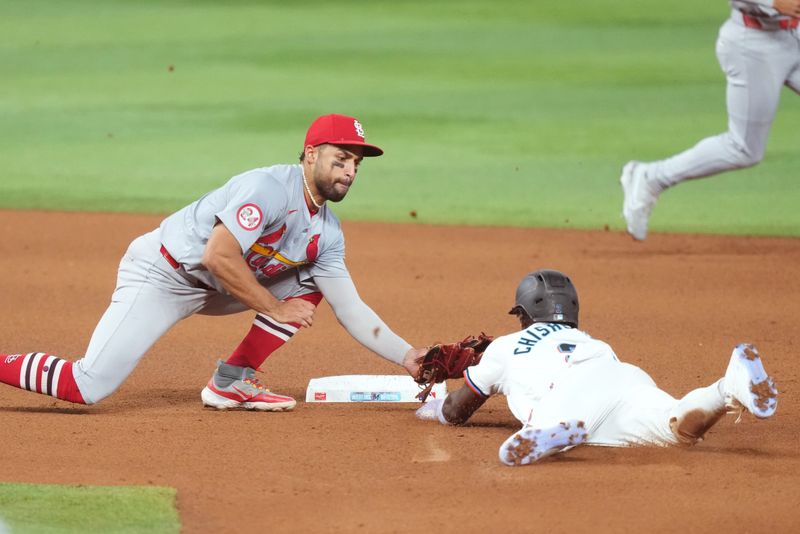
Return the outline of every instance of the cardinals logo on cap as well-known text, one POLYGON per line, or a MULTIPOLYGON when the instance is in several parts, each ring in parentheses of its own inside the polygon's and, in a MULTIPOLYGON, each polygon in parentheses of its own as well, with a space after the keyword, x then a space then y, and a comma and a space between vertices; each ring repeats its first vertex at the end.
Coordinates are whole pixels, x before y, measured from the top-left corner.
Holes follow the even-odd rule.
POLYGON ((312 123, 307 132, 304 146, 317 146, 324 144, 363 146, 363 157, 369 157, 382 156, 383 150, 376 146, 365 142, 365 133, 362 125, 356 117, 334 114, 330 114, 319 117, 312 123))
POLYGON ((365 135, 363 127, 359 121, 358 120, 354 120, 354 127, 356 131, 356 134, 363 139, 365 139, 365 135))

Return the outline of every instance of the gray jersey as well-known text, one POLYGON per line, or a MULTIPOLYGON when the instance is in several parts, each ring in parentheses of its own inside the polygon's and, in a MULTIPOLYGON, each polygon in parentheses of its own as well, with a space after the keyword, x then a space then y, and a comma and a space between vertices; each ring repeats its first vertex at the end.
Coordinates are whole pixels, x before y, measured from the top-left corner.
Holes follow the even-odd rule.
MULTIPOLYGON (((360 299, 344 263, 344 241, 339 221, 325 205, 312 216, 305 201, 301 165, 278 165, 249 171, 234 177, 224 185, 166 218, 157 229, 133 240, 120 264, 116 288, 110 305, 98 324, 83 358, 74 364, 75 381, 85 402, 94 403, 109 395, 121 385, 155 341, 177 322, 196 313, 215 316, 243 312, 248 308, 225 291, 221 284, 202 264, 202 257, 213 228, 218 221, 226 227, 240 244, 243 257, 257 279, 272 295, 281 300, 318 291, 323 294, 341 323, 356 340, 390 361, 401 364, 411 346, 396 334, 360 299), (219 291, 210 291, 198 283, 197 279, 219 291)), ((282 327, 296 330, 297 326, 281 323, 282 327)))
POLYGON ((297 165, 279 165, 251 170, 232 178, 226 184, 166 218, 160 226, 162 244, 176 261, 182 264, 187 273, 220 291, 225 292, 221 284, 201 263, 204 250, 214 226, 218 220, 234 235, 241 247, 244 259, 262 285, 281 290, 272 292, 279 299, 286 298, 299 283, 313 289, 313 277, 350 277, 344 262, 344 239, 339 221, 326 204, 313 216, 309 211, 304 196, 302 166, 297 165))

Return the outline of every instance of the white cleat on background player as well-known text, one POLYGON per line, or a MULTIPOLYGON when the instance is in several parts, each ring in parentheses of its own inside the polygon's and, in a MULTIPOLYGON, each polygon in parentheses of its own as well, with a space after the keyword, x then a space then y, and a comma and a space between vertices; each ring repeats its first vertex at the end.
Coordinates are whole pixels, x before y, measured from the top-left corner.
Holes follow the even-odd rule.
POLYGON ((513 466, 526 465, 571 448, 585 442, 588 435, 583 421, 569 421, 550 428, 535 428, 526 426, 508 438, 501 446, 499 450, 500 461, 506 465, 513 466))
POLYGON ((256 376, 254 370, 248 367, 242 367, 232 366, 219 361, 217 370, 201 393, 201 398, 204 406, 220 410, 239 409, 265 411, 288 411, 295 407, 296 402, 293 398, 271 392, 256 376), (232 370, 236 371, 236 377, 229 376, 232 370))
POLYGON ((624 194, 623 209, 623 215, 627 224, 627 231, 634 239, 642 241, 646 238, 649 219, 659 194, 648 182, 646 174, 646 164, 636 161, 630 161, 624 166, 620 179, 624 194))
POLYGON ((778 392, 773 379, 767 375, 756 347, 750 344, 739 344, 734 349, 724 379, 723 390, 725 394, 727 407, 732 410, 746 409, 758 418, 766 418, 771 416, 776 412, 778 392))

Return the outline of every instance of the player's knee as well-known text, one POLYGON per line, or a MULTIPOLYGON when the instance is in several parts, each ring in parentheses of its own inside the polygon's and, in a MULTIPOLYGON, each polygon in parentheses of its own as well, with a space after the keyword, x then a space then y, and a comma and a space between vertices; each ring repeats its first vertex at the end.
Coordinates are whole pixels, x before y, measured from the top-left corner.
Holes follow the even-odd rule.
POLYGON ((741 155, 740 160, 740 167, 743 168, 751 167, 756 165, 762 161, 764 156, 763 152, 757 152, 747 151, 741 155))
POLYGON ((755 166, 763 160, 765 152, 765 145, 756 145, 739 142, 732 139, 731 142, 733 150, 732 150, 735 160, 736 168, 745 168, 755 166))
POLYGON ((80 391, 80 395, 84 404, 89 405, 97 404, 111 394, 111 392, 107 392, 100 390, 95 389, 97 388, 93 388, 85 391, 83 390, 80 391))
POLYGON ((725 411, 715 412, 708 412, 703 410, 695 409, 687 412, 678 417, 672 417, 669 422, 671 430, 679 442, 684 445, 692 445, 702 440, 710 428, 724 415, 725 411))
POLYGON ((97 404, 115 392, 120 387, 121 383, 100 380, 89 375, 83 375, 77 382, 76 386, 76 391, 81 398, 83 403, 89 405, 97 404))

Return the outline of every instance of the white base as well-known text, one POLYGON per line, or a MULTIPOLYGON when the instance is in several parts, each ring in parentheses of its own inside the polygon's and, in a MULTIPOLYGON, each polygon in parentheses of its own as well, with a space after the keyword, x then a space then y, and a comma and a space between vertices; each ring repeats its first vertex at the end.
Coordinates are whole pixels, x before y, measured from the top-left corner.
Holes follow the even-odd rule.
MULTIPOLYGON (((336 403, 351 402, 420 402, 416 397, 422 389, 409 375, 342 375, 317 378, 310 380, 306 394, 306 402, 332 402, 336 403)), ((432 398, 443 398, 447 392, 445 383, 435 385, 431 393, 432 398)))

